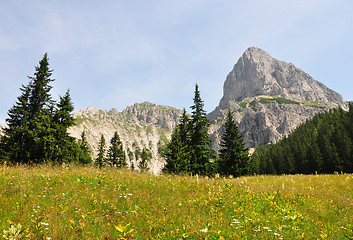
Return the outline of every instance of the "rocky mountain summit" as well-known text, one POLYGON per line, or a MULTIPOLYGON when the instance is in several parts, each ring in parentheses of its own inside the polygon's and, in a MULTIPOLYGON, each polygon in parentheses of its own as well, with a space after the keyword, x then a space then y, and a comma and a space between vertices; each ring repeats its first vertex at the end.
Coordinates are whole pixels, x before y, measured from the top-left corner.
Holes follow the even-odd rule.
POLYGON ((341 95, 315 80, 308 74, 293 65, 293 64, 280 61, 272 57, 267 53, 259 48, 251 47, 245 51, 225 80, 223 90, 224 94, 217 108, 208 115, 213 124, 211 128, 211 136, 213 140, 213 146, 216 150, 219 143, 222 130, 223 120, 228 109, 231 108, 239 127, 240 133, 243 134, 246 146, 255 148, 261 144, 272 143, 276 142, 295 129, 302 122, 318 113, 338 106, 346 110, 348 109, 348 105, 341 95))
MULTIPOLYGON (((348 105, 341 95, 315 80, 308 74, 297 68, 293 64, 280 61, 272 57, 267 53, 259 48, 251 47, 245 51, 226 78, 223 89, 224 94, 215 110, 208 114, 208 118, 211 120, 210 135, 213 142, 213 148, 217 151, 221 137, 226 114, 229 108, 233 113, 247 147, 254 148, 262 144, 274 143, 287 135, 307 119, 311 118, 316 114, 339 106, 347 111, 348 105)), ((150 169, 156 173, 164 166, 165 161, 160 155, 160 151, 170 138, 174 127, 179 120, 182 111, 174 108, 145 102, 129 106, 120 113, 114 108, 108 111, 89 107, 83 110, 73 112, 77 125, 68 130, 73 137, 80 138, 82 131, 86 131, 86 136, 95 156, 100 135, 103 134, 108 145, 115 131, 118 132, 128 157, 128 163, 137 166, 142 149, 147 148, 152 152, 152 160, 149 164, 150 169)))
POLYGON ((255 47, 249 47, 235 65, 233 69, 228 75, 223 88, 224 94, 219 105, 223 109, 229 107, 229 102, 233 100, 240 101, 245 98, 262 95, 271 96, 277 96, 297 101, 303 101, 316 102, 329 107, 340 106, 345 109, 348 107, 346 102, 341 95, 325 86, 325 85, 315 80, 308 74, 293 65, 293 64, 280 61, 270 56, 267 52, 255 47))
POLYGON ((69 131, 72 137, 80 138, 82 131, 85 131, 88 142, 93 152, 93 157, 96 156, 98 144, 102 133, 105 137, 107 145, 109 146, 109 141, 117 130, 127 154, 129 166, 132 162, 137 167, 140 154, 144 148, 149 149, 152 155, 152 161, 148 164, 151 171, 155 173, 159 171, 165 163, 165 160, 159 155, 160 147, 166 144, 171 136, 172 131, 175 125, 178 121, 183 111, 170 107, 145 102, 129 106, 120 113, 114 108, 108 111, 90 107, 83 110, 75 111, 73 115, 76 121, 76 126, 71 127, 69 131))

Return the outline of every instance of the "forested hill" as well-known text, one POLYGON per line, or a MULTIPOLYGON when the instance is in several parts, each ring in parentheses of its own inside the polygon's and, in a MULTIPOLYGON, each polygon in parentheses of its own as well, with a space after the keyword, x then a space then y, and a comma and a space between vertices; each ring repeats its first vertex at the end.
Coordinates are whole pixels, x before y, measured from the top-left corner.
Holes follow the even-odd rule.
POLYGON ((290 174, 301 173, 305 174, 316 173, 328 173, 341 172, 353 173, 353 105, 350 103, 349 112, 345 111, 340 108, 331 110, 329 112, 319 114, 312 119, 307 121, 303 124, 296 128, 294 132, 275 144, 263 145, 256 150, 251 159, 254 169, 254 173, 263 174, 290 174))

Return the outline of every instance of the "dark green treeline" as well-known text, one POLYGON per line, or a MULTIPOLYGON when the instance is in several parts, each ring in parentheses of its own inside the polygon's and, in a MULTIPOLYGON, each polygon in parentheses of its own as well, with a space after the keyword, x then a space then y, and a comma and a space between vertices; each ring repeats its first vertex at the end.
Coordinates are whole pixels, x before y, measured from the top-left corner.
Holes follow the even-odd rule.
POLYGON ((275 144, 260 146, 251 157, 252 171, 258 174, 293 174, 300 173, 305 174, 342 172, 353 173, 353 107, 351 103, 348 113, 340 108, 331 110, 326 113, 319 114, 312 119, 299 126, 292 134, 275 144))

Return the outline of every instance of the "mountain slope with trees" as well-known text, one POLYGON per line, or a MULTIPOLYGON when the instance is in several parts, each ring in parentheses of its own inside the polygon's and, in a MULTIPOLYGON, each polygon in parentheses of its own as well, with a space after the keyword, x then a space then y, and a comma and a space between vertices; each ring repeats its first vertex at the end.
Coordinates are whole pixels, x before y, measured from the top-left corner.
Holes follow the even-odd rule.
POLYGON ((232 108, 235 120, 239 127, 240 132, 244 137, 244 141, 247 148, 257 148, 260 144, 274 143, 290 133, 300 124, 311 118, 318 113, 327 111, 332 108, 339 107, 348 111, 348 105, 341 95, 315 80, 311 76, 292 64, 275 59, 266 52, 256 47, 250 47, 244 52, 226 78, 223 87, 223 96, 215 110, 208 114, 208 117, 211 121, 212 125, 210 133, 214 149, 218 149, 220 141, 220 132, 228 111, 228 108, 232 108))
POLYGON ((98 146, 102 133, 107 141, 107 149, 111 145, 109 141, 114 137, 115 132, 118 133, 123 149, 126 153, 126 161, 127 167, 138 170, 144 148, 148 156, 146 164, 152 173, 158 173, 165 164, 165 160, 160 153, 164 151, 165 146, 170 140, 173 129, 182 114, 182 110, 167 106, 159 105, 147 102, 142 103, 137 103, 127 107, 120 112, 113 108, 108 111, 90 107, 74 112, 73 116, 75 120, 76 125, 69 128, 68 131, 72 137, 80 138, 82 132, 84 131, 90 149, 91 149, 93 159, 96 159, 98 152, 98 146))
POLYGON ((253 166, 253 172, 260 174, 288 174, 303 173, 305 174, 342 172, 353 173, 353 105, 350 103, 349 112, 345 111, 341 108, 333 109, 328 112, 319 114, 298 127, 287 137, 275 144, 266 145, 259 147, 251 157, 251 162, 253 166))

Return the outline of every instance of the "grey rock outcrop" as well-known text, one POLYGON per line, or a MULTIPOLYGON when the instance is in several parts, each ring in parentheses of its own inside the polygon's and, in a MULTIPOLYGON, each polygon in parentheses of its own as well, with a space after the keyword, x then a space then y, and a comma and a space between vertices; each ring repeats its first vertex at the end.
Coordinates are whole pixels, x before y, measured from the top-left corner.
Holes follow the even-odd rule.
MULTIPOLYGON (((311 118, 315 115, 328 109, 330 109, 325 107, 314 107, 303 104, 295 103, 280 103, 276 102, 264 103, 264 99, 269 99, 265 96, 248 98, 241 102, 230 102, 230 108, 233 113, 235 120, 239 127, 239 131, 243 136, 246 147, 251 148, 255 148, 261 144, 274 143, 291 133, 298 125, 311 118)), ((228 109, 218 108, 208 115, 213 124, 211 125, 210 134, 213 143, 212 147, 217 150, 220 142, 225 117, 227 113, 228 109)))
POLYGON ((315 101, 323 105, 330 107, 339 106, 346 110, 348 105, 341 95, 325 86, 325 85, 315 80, 308 74, 290 63, 283 62, 273 58, 267 52, 255 47, 249 47, 235 65, 233 69, 228 75, 223 88, 224 94, 219 105, 222 108, 229 106, 229 101, 234 100, 239 101, 248 97, 254 97, 259 95, 274 96, 278 96, 294 100, 304 100, 312 102, 315 101))
POLYGON ((90 107, 83 110, 75 111, 73 115, 77 124, 68 130, 72 137, 80 138, 82 131, 85 131, 88 142, 93 152, 93 158, 96 158, 98 144, 101 134, 103 134, 108 145, 110 140, 113 136, 115 131, 117 131, 123 144, 125 150, 127 154, 128 164, 133 163, 137 169, 139 159, 138 158, 139 153, 145 148, 149 149, 152 154, 152 161, 149 162, 149 168, 153 173, 157 173, 164 166, 165 160, 159 155, 159 148, 163 145, 170 139, 173 128, 178 121, 182 111, 174 108, 145 102, 145 103, 136 104, 129 106, 120 113, 114 108, 109 111, 102 110, 90 107))
POLYGON ((348 105, 341 95, 315 80, 308 74, 294 66, 293 64, 280 61, 272 57, 267 53, 259 48, 251 47, 245 51, 225 80, 223 90, 224 94, 217 108, 207 116, 214 124, 211 128, 210 134, 213 141, 213 148, 217 149, 220 141, 220 137, 225 116, 228 108, 232 109, 241 134, 243 135, 246 147, 255 148, 261 144, 274 143, 287 135, 307 119, 312 117, 316 114, 338 106, 346 110, 348 109, 348 105))

